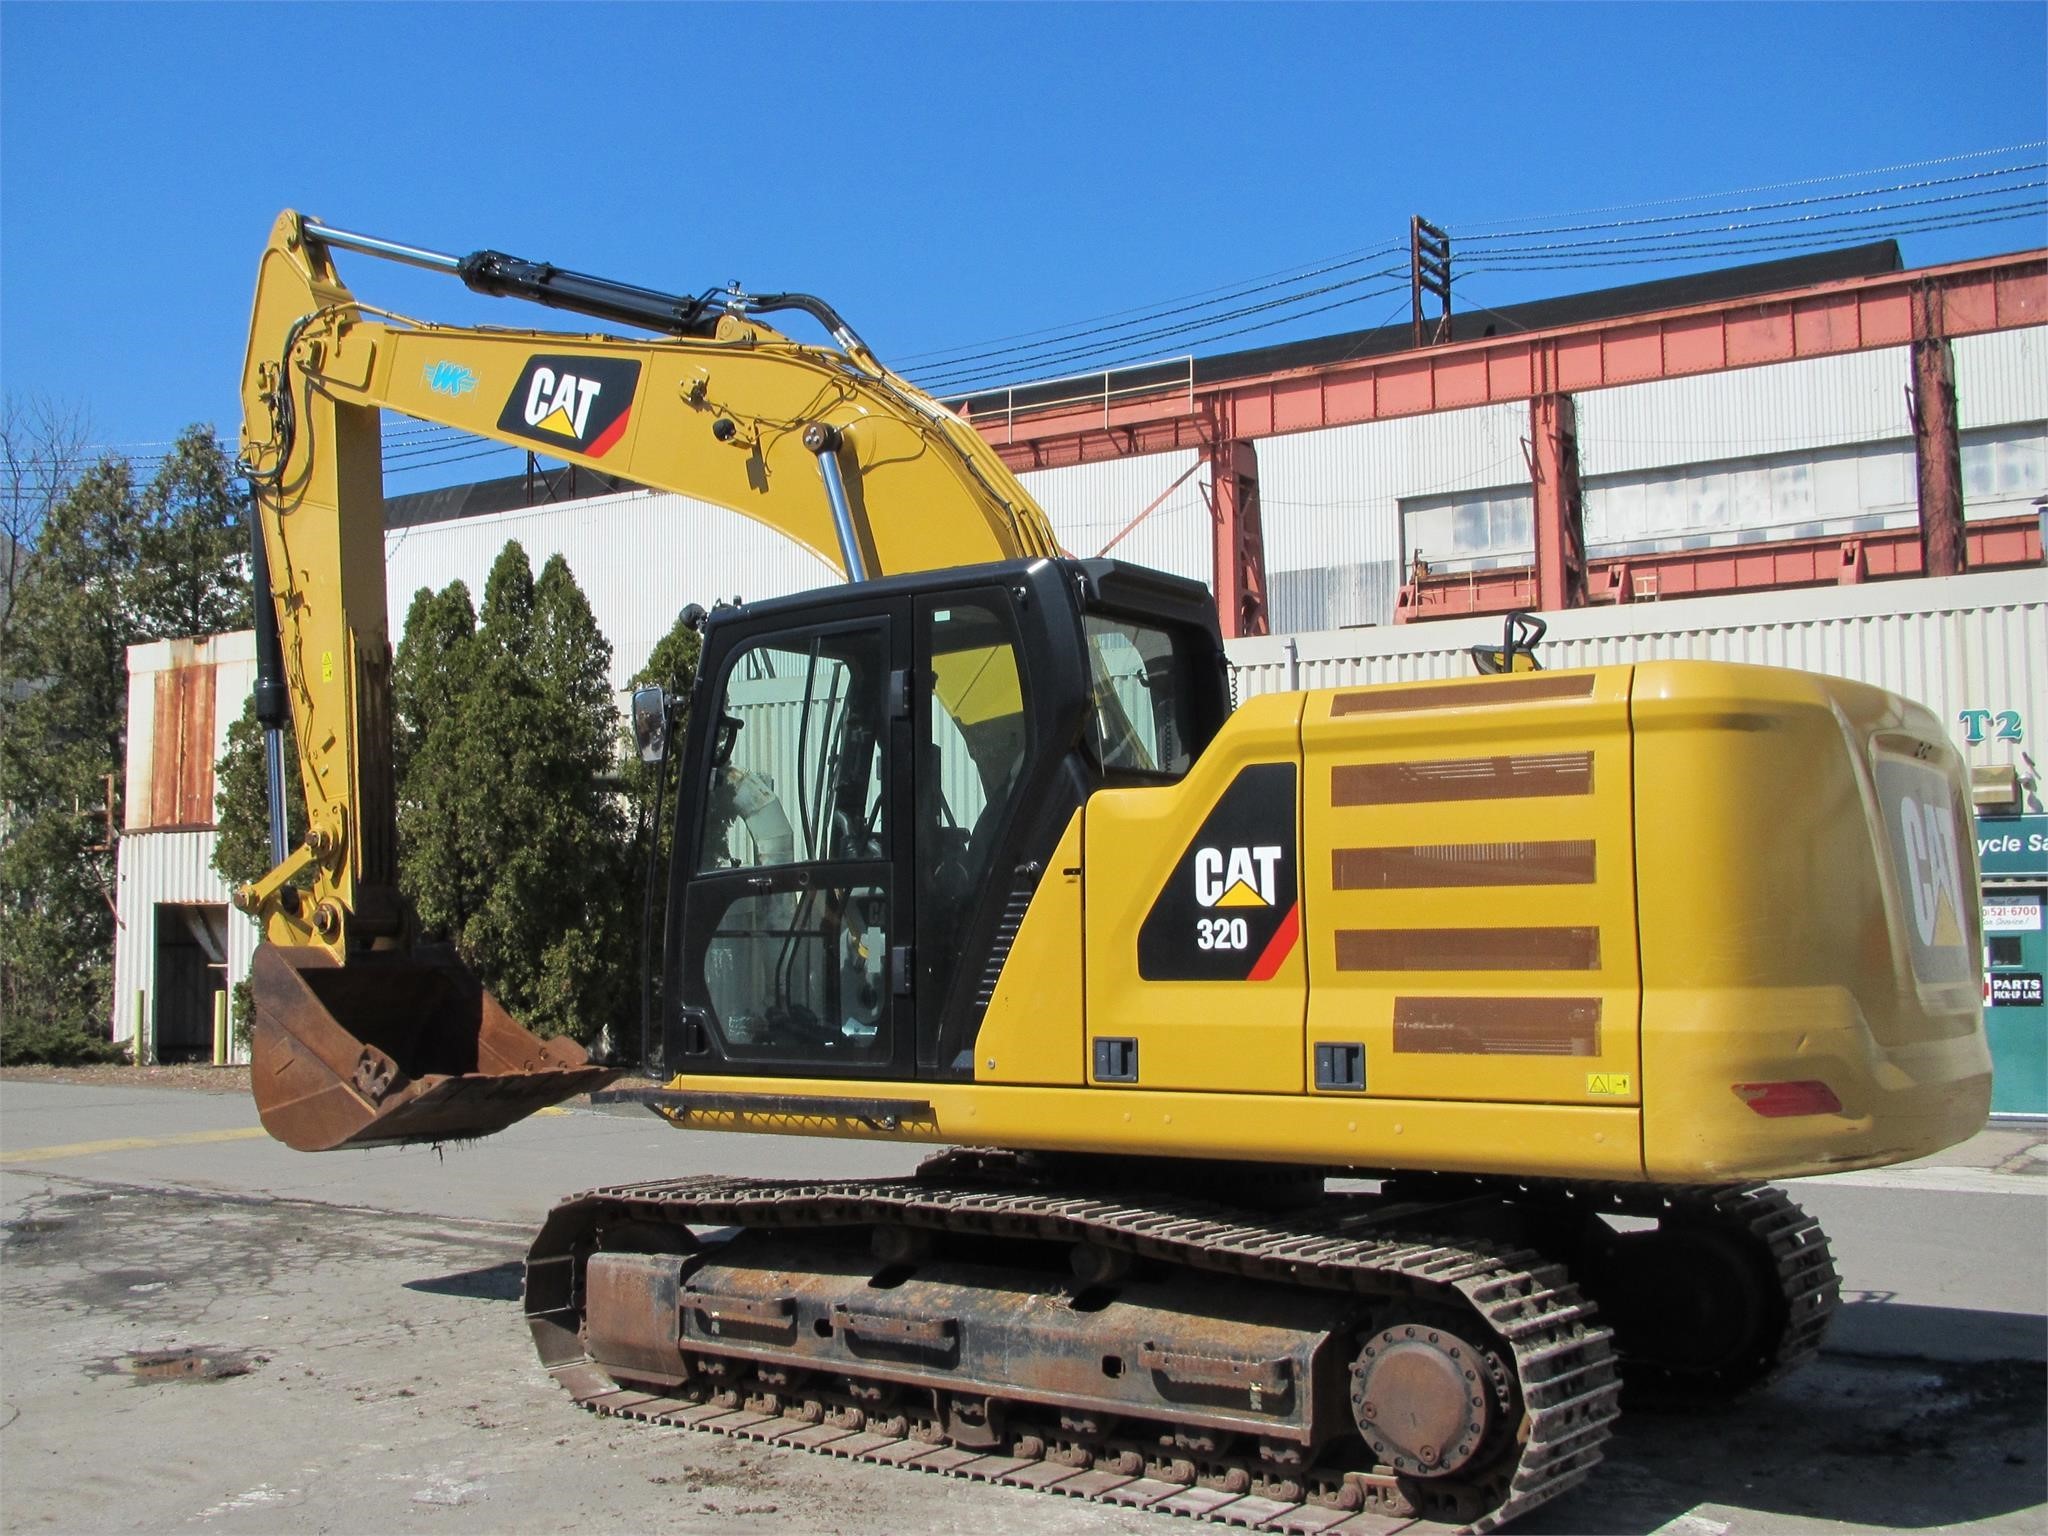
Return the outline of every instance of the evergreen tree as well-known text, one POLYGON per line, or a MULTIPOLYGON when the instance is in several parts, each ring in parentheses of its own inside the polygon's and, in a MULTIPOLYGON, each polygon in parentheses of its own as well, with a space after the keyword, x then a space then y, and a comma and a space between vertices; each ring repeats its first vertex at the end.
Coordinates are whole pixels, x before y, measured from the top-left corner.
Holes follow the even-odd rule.
POLYGON ((422 588, 414 597, 394 659, 393 706, 400 882, 429 935, 458 940, 481 897, 482 870, 463 851, 461 798, 457 794, 458 711, 465 694, 476 685, 476 619, 467 586, 457 580, 438 594, 422 588))
POLYGON ((92 466, 48 512, 16 598, 0 696, 6 712, 0 734, 0 811, 7 825, 0 847, 0 1060, 88 1060, 110 1022, 113 869, 112 830, 90 813, 104 805, 103 775, 122 771, 125 730, 126 646, 137 635, 128 594, 143 532, 142 516, 127 462, 109 457, 92 466))
POLYGON ((536 583, 523 548, 512 542, 492 567, 474 635, 465 634, 466 593, 423 594, 414 601, 396 670, 400 726, 410 742, 401 790, 401 877, 425 929, 453 940, 487 986, 529 1027, 588 1040, 624 1017, 633 973, 626 905, 626 825, 610 778, 619 726, 607 683, 610 652, 566 563, 551 559, 536 583))
POLYGON ((224 633, 247 628, 252 621, 247 562, 250 548, 247 499, 235 482, 236 469, 208 429, 188 427, 162 462, 142 498, 144 522, 132 596, 139 626, 151 636, 178 637, 224 633))
POLYGON ((456 711, 463 845, 475 867, 487 872, 481 900, 463 929, 462 945, 503 999, 533 1027, 589 1039, 624 1016, 632 952, 624 915, 624 820, 605 777, 612 763, 619 726, 605 684, 610 652, 565 564, 552 560, 536 586, 523 551, 514 543, 502 554, 488 579, 478 632, 478 682, 456 711))
MULTIPOLYGON (((272 869, 263 738, 252 693, 227 734, 223 752, 216 764, 216 837, 211 867, 232 887, 253 883, 272 869)), ((287 844, 295 847, 306 825, 303 783, 298 770, 294 727, 288 722, 284 729, 287 844)), ((310 888, 311 874, 303 874, 296 883, 302 889, 310 888)))
POLYGON ((87 467, 41 517, 16 584, 0 675, 0 802, 0 1052, 6 1059, 73 1058, 101 1051, 111 1013, 113 842, 121 821, 129 644, 246 624, 246 583, 231 466, 209 432, 196 427, 183 434, 148 486, 138 489, 128 463, 112 456, 87 467), (111 827, 103 813, 107 776, 116 783, 111 827))
POLYGON ((393 660, 394 774, 403 787, 412 760, 425 743, 429 723, 451 716, 470 676, 477 618, 467 585, 458 579, 438 594, 422 587, 413 597, 393 660))

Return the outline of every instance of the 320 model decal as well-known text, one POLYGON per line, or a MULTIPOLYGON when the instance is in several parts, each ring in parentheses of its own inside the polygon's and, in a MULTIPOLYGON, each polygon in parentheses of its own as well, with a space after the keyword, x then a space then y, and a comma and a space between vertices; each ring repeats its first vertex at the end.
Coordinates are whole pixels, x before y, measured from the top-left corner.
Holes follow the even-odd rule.
POLYGON ((1260 981, 1275 975, 1298 941, 1299 917, 1296 835, 1296 766, 1291 763, 1254 764, 1239 771, 1179 859, 1139 930, 1139 974, 1149 980, 1260 981))

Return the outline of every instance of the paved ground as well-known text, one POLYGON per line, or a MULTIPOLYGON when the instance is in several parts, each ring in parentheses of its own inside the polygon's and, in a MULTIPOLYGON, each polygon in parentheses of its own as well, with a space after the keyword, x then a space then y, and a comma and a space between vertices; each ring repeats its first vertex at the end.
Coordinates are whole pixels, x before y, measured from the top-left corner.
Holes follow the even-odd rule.
MULTIPOLYGON (((476 1147, 298 1156, 266 1141, 241 1098, 111 1086, 0 1082, 0 1335, 0 1527, 7 1531, 470 1532, 557 1530, 1142 1533, 1192 1529, 1150 1517, 577 1414, 535 1364, 518 1315, 518 1262, 533 1224, 562 1193, 594 1183, 686 1170, 853 1175, 907 1170, 918 1148, 678 1134, 641 1113, 552 1113, 476 1147), (195 1345, 249 1370, 220 1380, 141 1380, 131 1366, 138 1351, 195 1345)), ((1995 1131, 1927 1166, 1803 1182, 1798 1192, 1834 1236, 1852 1302, 1822 1362, 1743 1408, 1681 1418, 1639 1415, 1624 1428, 1594 1483, 1522 1525, 1532 1531, 1800 1533, 1849 1529, 2048 1531, 2043 1362, 2048 1352, 2048 1170, 2039 1132, 1995 1131)))

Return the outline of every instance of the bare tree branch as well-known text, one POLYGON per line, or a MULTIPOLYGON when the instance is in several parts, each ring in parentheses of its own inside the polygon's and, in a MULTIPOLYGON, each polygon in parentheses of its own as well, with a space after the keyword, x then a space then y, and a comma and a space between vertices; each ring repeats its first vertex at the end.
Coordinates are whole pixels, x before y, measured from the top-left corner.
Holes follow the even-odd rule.
POLYGON ((10 392, 0 404, 0 657, 6 656, 15 597, 29 571, 42 524, 51 509, 69 489, 87 463, 92 430, 86 409, 38 396, 16 396, 10 392))

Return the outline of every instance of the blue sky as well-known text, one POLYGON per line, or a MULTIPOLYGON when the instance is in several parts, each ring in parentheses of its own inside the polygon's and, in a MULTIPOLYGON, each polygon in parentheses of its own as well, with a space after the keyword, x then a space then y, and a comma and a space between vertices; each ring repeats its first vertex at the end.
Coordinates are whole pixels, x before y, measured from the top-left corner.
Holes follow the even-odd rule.
MULTIPOLYGON (((891 360, 1139 308, 1402 239, 1412 211, 1450 226, 1750 188, 2048 138, 2048 6, 2016 5, 1569 6, 1009 5, 50 5, 0 4, 0 384, 88 408, 100 442, 148 445, 197 420, 235 431, 235 389, 255 260, 277 210, 296 205, 337 225, 458 252, 485 246, 652 286, 694 291, 727 280, 824 294, 891 360)), ((359 260, 343 265, 359 296, 438 319, 548 326, 549 315, 471 297, 451 282, 359 260)), ((1686 270, 1681 263, 1636 272, 1475 273, 1469 296, 1488 305, 1686 270)), ((1907 237, 1915 265, 2043 243, 2037 219, 1907 237)), ((1221 348, 1378 324, 1406 305, 1395 293, 1220 344, 1221 348)))

